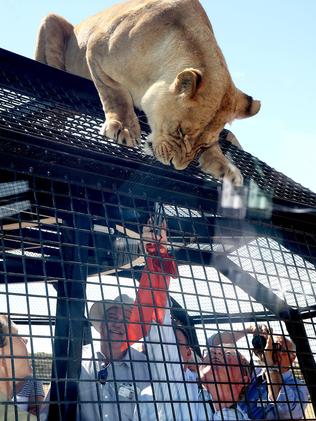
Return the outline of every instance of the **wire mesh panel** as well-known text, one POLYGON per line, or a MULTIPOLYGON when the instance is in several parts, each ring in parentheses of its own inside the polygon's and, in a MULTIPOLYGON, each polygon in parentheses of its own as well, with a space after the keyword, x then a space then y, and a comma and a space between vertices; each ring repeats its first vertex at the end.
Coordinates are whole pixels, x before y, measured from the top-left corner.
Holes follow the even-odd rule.
MULTIPOLYGON (((220 183, 201 174, 194 166, 182 173, 167 169, 136 151, 105 141, 96 133, 102 117, 96 94, 87 80, 80 89, 79 79, 25 60, 23 76, 19 70, 20 58, 7 54, 1 69, 0 104, 0 216, 1 232, 0 255, 0 373, 1 415, 25 420, 26 414, 47 420, 140 420, 315 419, 313 405, 316 401, 315 368, 315 298, 316 292, 315 249, 315 195, 252 157, 222 141, 223 148, 241 168, 249 191, 241 213, 230 201, 236 192, 226 194, 220 183), (258 188, 254 205, 252 181, 258 188)), ((149 130, 144 121, 143 139, 149 130)))

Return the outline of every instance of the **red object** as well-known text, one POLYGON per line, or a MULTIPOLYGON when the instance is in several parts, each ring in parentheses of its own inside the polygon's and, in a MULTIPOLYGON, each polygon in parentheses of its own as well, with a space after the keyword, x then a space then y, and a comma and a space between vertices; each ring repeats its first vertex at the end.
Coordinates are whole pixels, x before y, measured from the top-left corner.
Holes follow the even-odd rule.
POLYGON ((127 343, 123 343, 121 349, 125 350, 135 342, 146 336, 150 327, 151 322, 155 321, 161 324, 163 323, 165 309, 167 301, 167 293, 170 281, 170 276, 177 277, 177 267, 174 258, 170 256, 167 249, 160 244, 149 243, 146 246, 147 253, 145 266, 142 273, 139 286, 127 329, 127 343))

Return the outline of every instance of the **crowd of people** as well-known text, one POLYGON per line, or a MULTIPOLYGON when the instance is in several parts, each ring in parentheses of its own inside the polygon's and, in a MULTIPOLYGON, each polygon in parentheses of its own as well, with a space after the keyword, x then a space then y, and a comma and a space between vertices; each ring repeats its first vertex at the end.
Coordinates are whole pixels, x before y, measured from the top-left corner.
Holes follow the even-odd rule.
MULTIPOLYGON (((89 318, 93 326, 100 335, 100 349, 88 356, 83 354, 82 367, 79 385, 77 421, 103 420, 158 421, 256 420, 263 419, 302 419, 308 400, 307 386, 293 375, 293 364, 296 357, 295 345, 290 339, 273 333, 266 325, 251 325, 242 331, 220 332, 208 338, 203 354, 199 355, 191 345, 187 327, 172 317, 170 300, 168 294, 168 282, 165 282, 165 295, 160 295, 159 317, 152 317, 152 312, 155 308, 154 288, 139 287, 136 300, 125 294, 121 294, 115 299, 95 302, 90 309, 89 318), (260 346, 253 341, 253 356, 257 356, 257 364, 254 358, 248 360, 238 348, 238 340, 247 335, 252 335, 252 339, 261 340, 260 346), (131 341, 130 329, 137 328, 136 320, 140 320, 143 333, 140 348, 133 345, 137 338, 131 341), (135 310, 138 314, 135 320, 135 310)), ((32 367, 25 340, 19 335, 16 326, 4 314, 0 318, 0 420, 32 420, 38 417, 44 421, 48 412, 40 409, 44 394, 40 383, 32 378, 32 367)), ((143 236, 147 253, 159 262, 162 254, 167 259, 171 258, 166 250, 167 238, 164 224, 158 239, 150 224, 144 228, 143 236), (147 246, 159 242, 158 248, 147 246)))

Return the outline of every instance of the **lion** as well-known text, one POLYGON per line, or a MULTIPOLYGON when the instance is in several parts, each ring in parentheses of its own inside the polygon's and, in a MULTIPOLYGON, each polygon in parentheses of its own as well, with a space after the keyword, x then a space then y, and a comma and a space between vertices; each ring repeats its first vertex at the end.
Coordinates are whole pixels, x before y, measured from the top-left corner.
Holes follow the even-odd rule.
POLYGON ((216 41, 211 24, 199 0, 131 0, 124 3, 113 6, 93 16, 74 26, 60 16, 51 14, 44 18, 39 30, 35 56, 38 61, 86 78, 92 79, 98 92, 105 115, 105 121, 101 128, 101 134, 131 148, 139 144, 141 129, 133 107, 145 111, 151 130, 148 142, 156 159, 166 165, 172 164, 176 170, 184 170, 198 154, 201 170, 221 180, 224 176, 235 185, 241 185, 243 181, 241 173, 223 154, 218 143, 219 134, 225 125, 236 119, 251 117, 260 110, 260 102, 236 88, 232 80, 223 55, 216 41))

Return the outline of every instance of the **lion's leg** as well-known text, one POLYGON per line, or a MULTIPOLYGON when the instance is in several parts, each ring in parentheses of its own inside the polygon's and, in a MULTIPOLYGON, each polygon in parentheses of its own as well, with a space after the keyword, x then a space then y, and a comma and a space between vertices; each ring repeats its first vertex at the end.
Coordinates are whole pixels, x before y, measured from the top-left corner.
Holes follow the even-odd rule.
POLYGON ((106 119, 100 130, 101 134, 117 141, 117 143, 129 146, 135 146, 139 144, 141 135, 141 131, 138 119, 134 111, 133 102, 132 98, 128 91, 121 86, 115 86, 108 84, 99 84, 95 83, 99 93, 106 119))
POLYGON ((239 186, 243 184, 243 178, 238 168, 231 163, 223 154, 218 143, 216 143, 204 151, 201 155, 199 160, 202 171, 203 171, 212 175, 219 179, 225 179, 230 181, 233 185, 239 186))
POLYGON ((65 69, 65 60, 64 56, 65 48, 65 44, 73 31, 73 25, 60 16, 54 14, 50 14, 45 17, 41 24, 38 34, 35 53, 35 59, 38 61, 63 70, 65 69))
POLYGON ((230 142, 241 150, 243 150, 242 146, 241 145, 236 137, 230 130, 226 129, 225 129, 227 133, 226 136, 226 140, 230 141, 230 142))
POLYGON ((132 97, 126 88, 111 78, 103 71, 102 67, 98 62, 98 52, 94 53, 90 48, 87 55, 87 60, 92 80, 93 80, 98 91, 106 118, 106 119, 99 132, 105 136, 116 140, 119 144, 123 144, 129 146, 134 146, 139 144, 141 133, 139 122, 134 110, 132 97))

